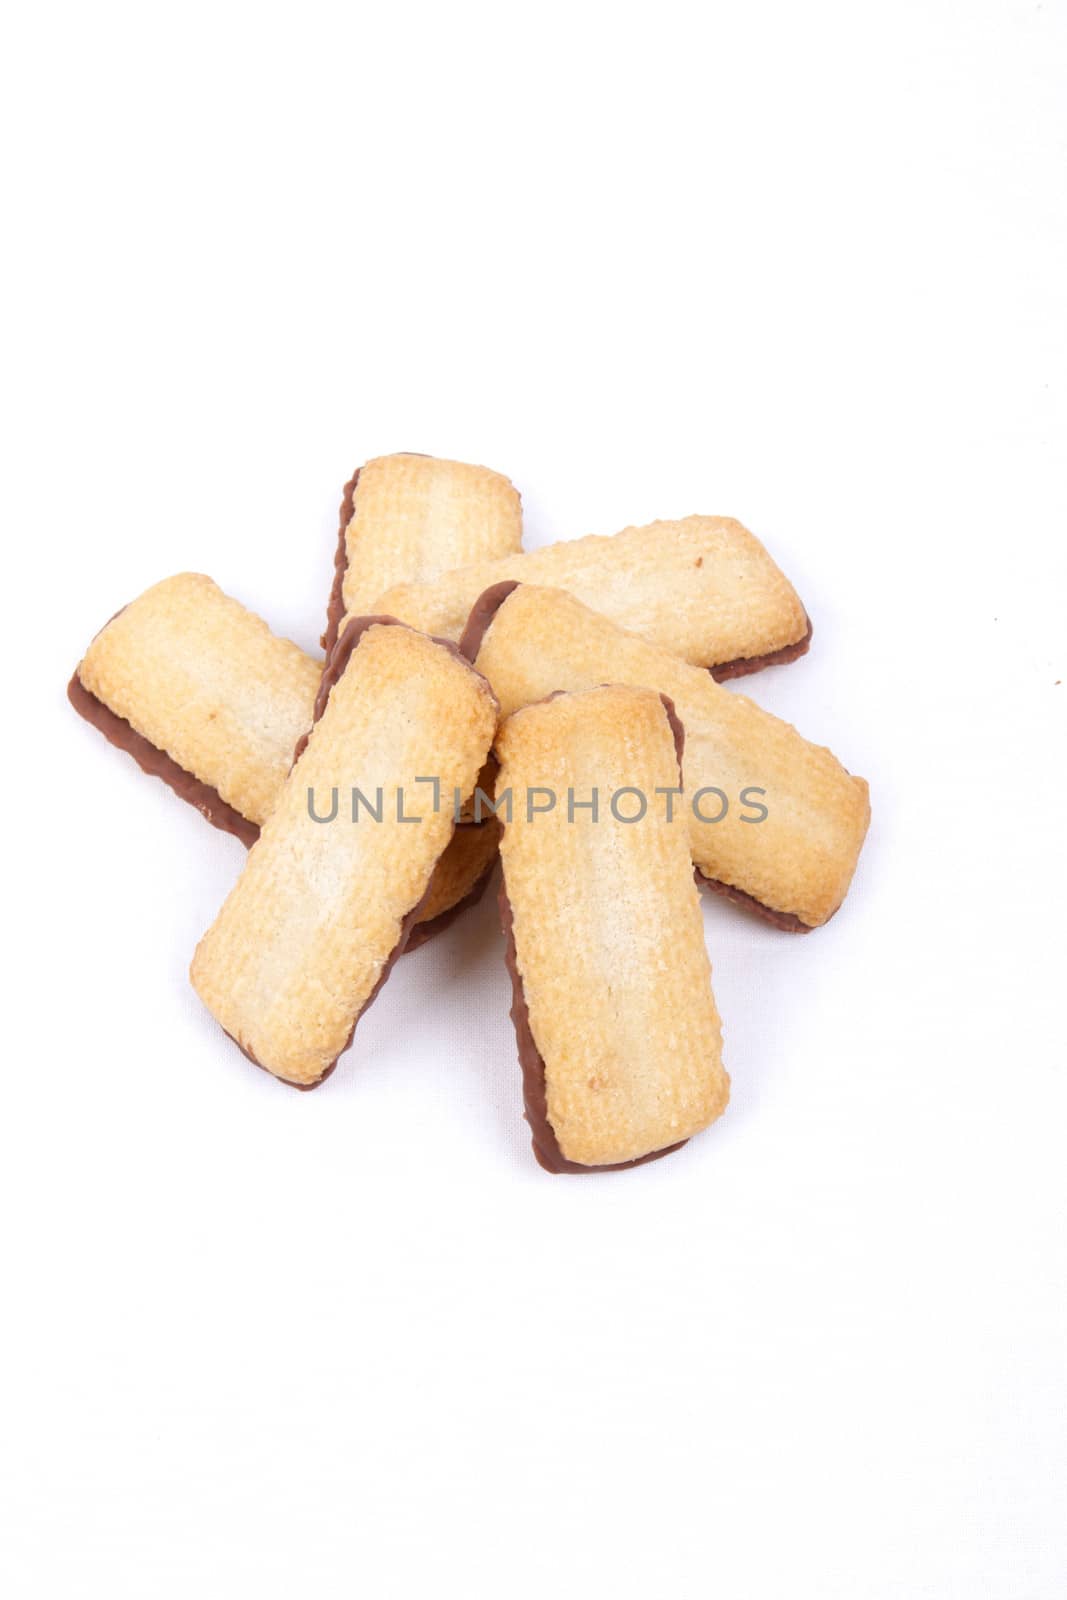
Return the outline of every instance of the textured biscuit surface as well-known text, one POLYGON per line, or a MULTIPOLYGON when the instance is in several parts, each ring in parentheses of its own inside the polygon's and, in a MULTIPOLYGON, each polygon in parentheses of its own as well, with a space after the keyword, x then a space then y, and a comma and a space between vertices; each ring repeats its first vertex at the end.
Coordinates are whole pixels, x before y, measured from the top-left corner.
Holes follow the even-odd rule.
POLYGON ((382 610, 376 603, 385 590, 399 583, 430 579, 451 568, 503 556, 521 548, 522 522, 520 496, 507 478, 489 468, 411 454, 398 454, 372 459, 360 469, 351 518, 345 533, 346 565, 341 592, 348 617, 382 610))
POLYGON ((729 1084, 721 1062, 721 1037, 685 825, 679 813, 671 820, 654 790, 679 783, 675 739, 661 696, 648 691, 610 686, 529 706, 508 719, 499 733, 500 789, 511 788, 515 803, 500 846, 515 949, 532 1034, 543 1062, 548 1120, 565 1161, 591 1167, 629 1162, 678 1143, 709 1124, 725 1107, 729 1084), (637 822, 622 822, 611 813, 610 797, 627 785, 649 796, 648 812, 637 822), (542 787, 558 796, 554 810, 529 816, 523 796, 542 787), (568 790, 581 802, 597 789, 599 812, 567 807, 568 790))
MULTIPOLYGON (((684 802, 694 863, 707 878, 742 892, 770 910, 797 918, 806 928, 823 924, 841 903, 851 881, 870 818, 867 782, 849 774, 828 749, 809 743, 792 727, 668 652, 617 627, 564 592, 521 585, 505 598, 486 631, 475 663, 494 688, 505 716, 555 690, 584 690, 606 682, 645 686, 670 696, 685 730, 684 802), (723 790, 730 806, 722 821, 701 821, 693 814, 692 797, 705 786, 723 790), (742 806, 741 790, 757 788, 765 792, 742 806), (768 810, 764 821, 744 821, 760 804, 768 810)), ((722 801, 710 794, 698 802, 705 817, 716 817, 722 801)))
POLYGON ((228 596, 204 574, 181 574, 156 584, 118 614, 94 639, 77 671, 84 687, 182 768, 216 789, 225 802, 258 826, 269 816, 290 767, 296 742, 308 728, 323 667, 289 641, 275 636, 264 621, 228 596))
POLYGON ((403 939, 407 922, 426 894, 434 868, 453 833, 450 807, 434 811, 432 787, 414 780, 436 775, 444 792, 472 790, 492 741, 498 708, 486 683, 457 654, 402 626, 376 623, 365 630, 251 852, 240 878, 195 954, 190 975, 199 995, 223 1027, 257 1062, 282 1079, 301 1085, 315 1084, 332 1068, 403 939), (373 801, 382 790, 380 823, 363 814, 353 823, 346 802, 331 823, 318 823, 310 816, 309 792, 318 816, 329 816, 333 788, 346 800, 355 784, 373 801))
POLYGON ((710 668, 751 658, 754 662, 807 640, 810 624, 797 594, 759 541, 741 524, 729 518, 693 516, 626 529, 611 537, 592 536, 446 573, 431 583, 401 585, 380 596, 380 608, 428 632, 459 638, 473 603, 486 588, 506 579, 563 589, 617 623, 699 665, 710 668))
MULTIPOLYGON (((86 689, 199 782, 218 792, 251 827, 240 834, 249 843, 276 803, 291 766, 295 745, 310 727, 323 664, 269 631, 266 624, 203 576, 181 575, 155 586, 110 622, 94 641, 76 674, 86 689)), ((491 865, 498 836, 492 827, 478 840, 469 829, 459 828, 439 864, 418 923, 430 923, 469 897, 491 865)), ((479 781, 491 793, 491 765, 479 781)), ((218 809, 212 804, 203 811, 218 823, 218 809)))

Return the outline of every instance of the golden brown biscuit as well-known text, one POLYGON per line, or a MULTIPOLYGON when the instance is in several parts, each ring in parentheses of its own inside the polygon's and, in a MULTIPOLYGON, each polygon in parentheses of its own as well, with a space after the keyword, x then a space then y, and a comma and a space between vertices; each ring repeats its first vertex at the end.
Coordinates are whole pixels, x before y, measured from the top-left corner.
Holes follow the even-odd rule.
POLYGON ((513 797, 500 848, 505 878, 501 901, 514 993, 513 1015, 524 1073, 526 1111, 538 1160, 551 1172, 569 1172, 628 1165, 667 1153, 715 1119, 727 1105, 728 1079, 721 1062, 721 1036, 684 818, 679 810, 669 817, 662 791, 678 787, 681 731, 667 700, 652 691, 612 686, 555 696, 511 715, 498 733, 499 790, 513 797))
POLYGON ((507 579, 562 589, 615 622, 722 678, 740 675, 773 663, 793 659, 807 649, 812 629, 796 592, 757 539, 738 522, 727 518, 692 516, 682 520, 629 528, 611 537, 592 536, 447 572, 430 583, 405 583, 380 595, 376 607, 430 633, 458 639, 476 598, 489 587, 507 579))
POLYGON ((230 896, 196 951, 190 970, 194 986, 209 1010, 246 1054, 280 1079, 304 1088, 318 1084, 331 1071, 407 939, 454 828, 451 809, 424 779, 437 779, 442 796, 471 793, 490 748, 498 711, 488 684, 456 650, 387 619, 368 618, 350 622, 330 658, 316 706, 316 722, 230 896), (356 788, 377 810, 373 816, 356 806, 356 788))
POLYGON ((649 642, 623 631, 560 590, 501 584, 475 606, 462 646, 493 686, 505 716, 555 690, 580 691, 608 681, 647 687, 669 696, 686 731, 684 809, 694 863, 712 888, 751 906, 779 926, 798 932, 823 924, 839 906, 849 887, 869 822, 868 786, 863 779, 850 775, 828 749, 810 744, 790 725, 714 682, 710 675, 649 642))
MULTIPOLYGON (((228 596, 204 574, 182 574, 156 584, 112 619, 93 640, 74 676, 84 690, 201 784, 214 790, 227 808, 257 826, 268 817, 291 765, 296 742, 308 729, 323 666, 293 644, 272 634, 266 623, 228 596)), ((233 831, 229 818, 210 817, 233 831)))
POLYGON ((506 555, 521 549, 522 521, 520 496, 507 478, 487 468, 410 453, 402 453, 369 460, 346 485, 342 503, 334 579, 322 643, 328 653, 336 639, 344 617, 383 611, 377 597, 396 584, 430 579, 451 568, 506 555))
MULTIPOLYGON (((96 636, 67 690, 74 708, 150 774, 159 777, 217 826, 251 845, 277 800, 291 766, 296 743, 310 728, 323 664, 270 632, 266 624, 202 575, 182 574, 154 586, 124 609, 96 636)), ((431 894, 408 949, 447 926, 445 917, 472 903, 485 887, 493 862, 495 831, 475 840, 466 827, 458 828, 439 865, 431 894)), ((487 773, 481 787, 492 787, 487 773)))

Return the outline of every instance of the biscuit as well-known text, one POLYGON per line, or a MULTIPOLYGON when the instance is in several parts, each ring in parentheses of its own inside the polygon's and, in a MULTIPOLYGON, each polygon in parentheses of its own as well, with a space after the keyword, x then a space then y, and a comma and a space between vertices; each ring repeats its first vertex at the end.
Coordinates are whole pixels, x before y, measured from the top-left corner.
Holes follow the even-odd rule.
POLYGON ((494 737, 498 707, 489 686, 453 646, 430 639, 390 619, 371 617, 349 622, 326 666, 310 733, 298 746, 295 764, 234 888, 196 950, 191 967, 192 984, 217 1021, 251 1059, 285 1082, 309 1088, 327 1077, 406 943, 454 827, 450 805, 439 804, 429 778, 437 778, 442 795, 472 792, 494 737), (357 812, 354 793, 350 819, 346 796, 357 787, 377 808, 376 817, 357 812))
POLYGON ((694 516, 629 528, 611 537, 592 536, 465 567, 426 583, 406 583, 380 595, 376 607, 427 632, 459 639, 474 600, 489 587, 507 579, 565 590, 615 623, 712 672, 720 680, 796 658, 807 650, 812 627, 797 594, 759 541, 739 523, 729 518, 694 516))
MULTIPOLYGON (((187 774, 215 792, 228 811, 209 819, 252 841, 246 824, 260 825, 269 815, 292 762, 295 743, 308 729, 323 667, 289 641, 276 637, 261 619, 222 592, 208 576, 183 573, 155 585, 113 618, 93 640, 75 673, 76 683, 187 774), (231 811, 244 820, 240 829, 232 826, 231 811)), ((75 709, 90 710, 82 700, 75 709)))
MULTIPOLYGON (((119 748, 131 754, 145 772, 160 778, 214 824, 250 846, 276 803, 291 766, 296 743, 310 728, 323 667, 201 575, 183 574, 157 584, 119 613, 95 638, 67 687, 74 708, 119 748)), ((495 831, 475 840, 471 829, 460 827, 448 847, 435 875, 432 895, 408 948, 422 943, 483 891, 495 858, 495 831)), ((491 787, 491 766, 479 781, 487 792, 491 787)))
POLYGON ((525 1106, 538 1162, 552 1173, 624 1167, 666 1153, 712 1122, 726 1106, 729 1081, 721 1062, 721 1034, 684 819, 679 810, 670 817, 655 791, 678 787, 682 733, 668 701, 653 691, 613 686, 554 696, 511 715, 498 734, 497 751, 501 764, 498 793, 511 791, 512 805, 503 827, 501 908, 513 985, 513 1013, 524 1076, 525 1106), (556 796, 548 812, 528 808, 525 797, 538 791, 556 796), (651 801, 639 819, 626 820, 638 792, 651 801))
POLYGON ((430 579, 451 568, 504 556, 521 549, 522 521, 520 496, 507 478, 487 468, 410 453, 402 453, 369 460, 346 485, 341 506, 335 569, 322 645, 329 653, 345 618, 384 609, 376 603, 385 590, 397 584, 430 579))
POLYGON ((494 687, 504 717, 556 690, 579 691, 607 682, 647 687, 669 696, 686 731, 685 796, 679 803, 687 817, 693 862, 710 887, 752 908, 779 927, 798 932, 824 924, 840 905, 851 881, 871 815, 866 781, 849 774, 828 749, 809 743, 792 727, 669 652, 620 629, 563 591, 504 583, 485 594, 473 610, 462 647, 494 687))

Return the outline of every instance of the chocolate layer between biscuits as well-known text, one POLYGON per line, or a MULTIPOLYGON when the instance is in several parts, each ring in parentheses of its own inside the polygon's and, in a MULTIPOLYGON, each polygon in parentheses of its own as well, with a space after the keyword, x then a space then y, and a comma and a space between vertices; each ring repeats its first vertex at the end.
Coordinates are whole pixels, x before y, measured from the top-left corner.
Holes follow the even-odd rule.
POLYGON ((520 585, 518 580, 507 579, 490 586, 476 599, 469 614, 459 642, 459 649, 471 662, 475 661, 483 643, 485 635, 502 604, 520 585))
MULTIPOLYGON (((334 572, 328 604, 326 630, 320 637, 320 643, 326 655, 330 654, 336 643, 345 612, 343 589, 348 567, 347 542, 346 538, 347 530, 355 511, 355 497, 361 470, 357 468, 343 490, 343 496, 339 511, 339 529, 334 561, 334 572)), ((403 454, 425 457, 425 453, 410 451, 403 454)))
POLYGON ((752 912, 762 920, 782 931, 797 933, 807 933, 813 931, 812 926, 794 914, 776 910, 736 887, 708 876, 695 866, 694 873, 698 885, 752 912))
POLYGON ((809 648, 813 634, 813 624, 805 611, 806 631, 799 640, 774 651, 751 657, 741 657, 707 668, 716 682, 722 682, 752 674, 774 665, 787 664, 806 654, 809 648))
MULTIPOLYGON (((409 953, 421 947, 449 927, 462 913, 476 904, 482 899, 497 864, 494 858, 474 883, 466 895, 433 918, 416 924, 406 944, 404 953, 409 953)), ((479 824, 463 824, 459 826, 476 826, 479 824)))
POLYGON ((334 566, 334 572, 328 604, 326 629, 320 638, 320 643, 328 657, 336 644, 341 622, 344 615, 343 587, 348 565, 346 535, 348 526, 354 514, 354 501, 360 473, 358 467, 344 488, 339 514, 339 531, 334 566))
POLYGON ((67 687, 68 699, 77 713, 104 735, 112 745, 132 756, 145 774, 159 778, 183 800, 194 806, 213 826, 238 838, 249 848, 259 836, 259 827, 223 800, 215 788, 202 782, 136 731, 128 721, 119 716, 87 689, 75 671, 67 687))

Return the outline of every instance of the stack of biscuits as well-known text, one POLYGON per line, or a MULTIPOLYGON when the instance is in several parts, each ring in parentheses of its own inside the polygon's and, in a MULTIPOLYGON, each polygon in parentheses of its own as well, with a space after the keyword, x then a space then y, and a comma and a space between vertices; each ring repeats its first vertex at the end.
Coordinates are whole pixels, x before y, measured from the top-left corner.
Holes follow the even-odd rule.
POLYGON ((437 934, 480 897, 501 858, 500 906, 527 1113, 536 1160, 552 1173, 626 1168, 670 1152, 720 1116, 729 1095, 697 886, 703 885, 790 933, 821 927, 843 902, 869 823, 868 785, 792 727, 720 683, 806 652, 811 623, 794 589, 757 539, 734 519, 695 515, 523 552, 520 497, 508 479, 486 468, 406 453, 369 460, 345 487, 322 659, 312 659, 200 574, 169 577, 126 606, 94 638, 68 686, 71 704, 113 743, 250 849, 237 881, 192 958, 191 979, 205 1006, 248 1058, 283 1082, 309 1090, 329 1076, 398 956, 437 934))

